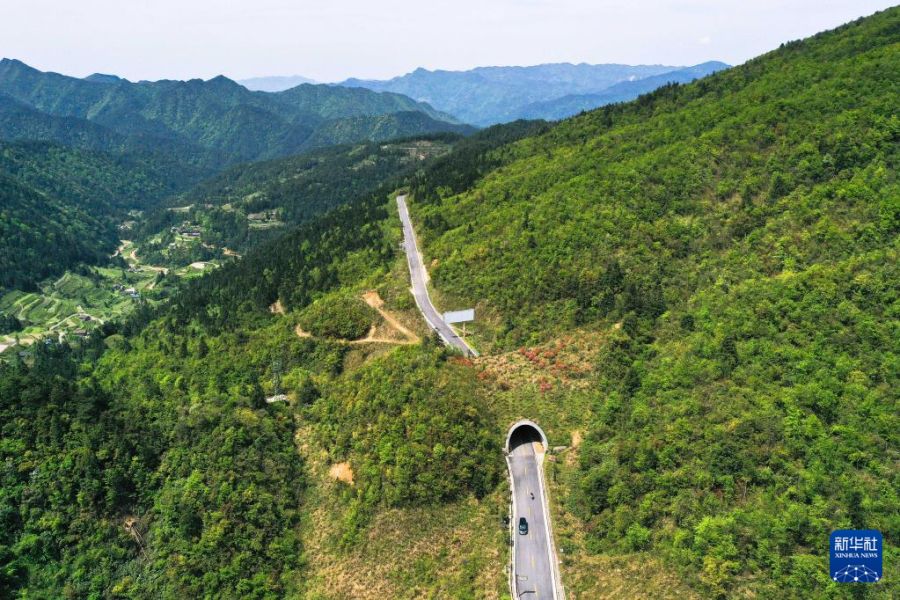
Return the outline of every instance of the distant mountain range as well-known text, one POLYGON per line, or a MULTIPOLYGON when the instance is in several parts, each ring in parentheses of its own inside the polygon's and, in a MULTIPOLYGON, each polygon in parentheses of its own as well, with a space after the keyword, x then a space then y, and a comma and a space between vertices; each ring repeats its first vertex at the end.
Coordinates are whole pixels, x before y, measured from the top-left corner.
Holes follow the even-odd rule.
POLYGON ((208 80, 133 82, 111 75, 98 74, 82 79, 37 70, 17 60, 0 60, 0 140, 46 140, 77 148, 125 153, 162 154, 179 166, 209 173, 232 163, 290 155, 326 145, 448 131, 466 133, 473 129, 428 105, 394 93, 375 93, 369 90, 305 84, 277 93, 254 92, 223 76, 208 80))
POLYGON ((452 114, 465 122, 480 126, 511 121, 521 117, 557 119, 610 102, 632 99, 641 93, 652 90, 669 81, 683 81, 688 75, 692 75, 688 81, 728 66, 723 63, 711 62, 689 68, 663 65, 579 64, 558 63, 524 67, 481 67, 466 71, 451 71, 418 69, 408 74, 388 80, 347 79, 338 86, 364 88, 375 91, 400 93, 452 114), (636 84, 632 87, 611 90, 615 85, 636 84), (648 80, 646 85, 636 85, 640 80, 648 80), (612 95, 600 97, 605 91, 612 91, 612 95))
POLYGON ((314 84, 318 82, 302 76, 295 75, 293 76, 277 76, 257 77, 239 80, 237 82, 252 91, 279 92, 292 88, 302 84, 314 84))
POLYGON ((684 84, 730 67, 725 62, 711 61, 689 67, 675 70, 641 79, 623 81, 615 84, 598 93, 586 94, 571 94, 547 101, 536 102, 522 107, 515 113, 516 118, 558 120, 566 118, 604 105, 632 100, 642 94, 650 92, 664 85, 672 83, 684 84))

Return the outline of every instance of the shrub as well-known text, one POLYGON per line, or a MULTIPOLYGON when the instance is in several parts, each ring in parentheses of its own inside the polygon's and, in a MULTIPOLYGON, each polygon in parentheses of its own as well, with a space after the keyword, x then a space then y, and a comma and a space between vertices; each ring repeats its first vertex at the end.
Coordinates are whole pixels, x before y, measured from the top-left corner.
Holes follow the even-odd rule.
POLYGON ((327 296, 318 300, 305 309, 300 315, 299 323, 302 328, 316 336, 346 339, 357 339, 362 337, 368 332, 375 318, 375 312, 361 300, 348 295, 327 296))

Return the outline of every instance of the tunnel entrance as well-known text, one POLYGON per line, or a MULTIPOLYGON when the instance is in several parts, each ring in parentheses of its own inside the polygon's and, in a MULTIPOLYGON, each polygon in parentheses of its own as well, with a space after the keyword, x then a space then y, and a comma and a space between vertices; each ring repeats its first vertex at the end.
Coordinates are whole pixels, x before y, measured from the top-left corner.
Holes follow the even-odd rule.
POLYGON ((545 451, 548 449, 548 443, 546 435, 540 427, 532 421, 528 420, 523 420, 514 424, 510 429, 508 433, 505 447, 505 451, 509 453, 517 447, 523 444, 538 442, 542 443, 545 451))

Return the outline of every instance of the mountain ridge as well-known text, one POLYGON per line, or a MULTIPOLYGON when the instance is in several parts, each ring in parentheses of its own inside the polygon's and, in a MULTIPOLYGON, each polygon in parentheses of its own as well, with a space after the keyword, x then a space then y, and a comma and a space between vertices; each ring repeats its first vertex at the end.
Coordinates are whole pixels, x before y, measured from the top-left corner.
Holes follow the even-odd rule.
POLYGON ((559 120, 612 103, 630 101, 642 94, 672 83, 684 84, 730 67, 728 64, 718 61, 709 61, 699 64, 640 79, 623 81, 615 84, 598 93, 588 94, 572 94, 549 100, 530 104, 520 108, 516 114, 517 118, 528 119, 541 118, 549 120, 559 120))
POLYGON ((74 118, 101 126, 120 136, 140 135, 158 139, 200 149, 198 161, 213 169, 236 162, 295 154, 321 144, 314 135, 320 127, 333 132, 319 138, 332 140, 340 130, 339 143, 442 131, 471 132, 471 128, 427 105, 397 94, 370 92, 307 84, 278 93, 253 92, 221 74, 208 80, 133 82, 103 76, 85 80, 35 69, 16 59, 1 59, 0 64, 0 93, 52 118, 74 118), (421 113, 425 118, 395 117, 396 130, 385 123, 385 116, 397 113, 421 113))
MULTIPOLYGON (((358 87, 380 91, 393 91, 426 102, 467 122, 482 126, 515 120, 520 117, 523 108, 538 102, 545 102, 573 94, 599 93, 615 84, 632 79, 641 79, 686 68, 662 65, 649 65, 549 63, 535 66, 498 66, 478 67, 463 71, 416 69, 407 74, 384 80, 348 79, 334 85, 358 87)), ((533 114, 536 119, 547 115, 533 114)))

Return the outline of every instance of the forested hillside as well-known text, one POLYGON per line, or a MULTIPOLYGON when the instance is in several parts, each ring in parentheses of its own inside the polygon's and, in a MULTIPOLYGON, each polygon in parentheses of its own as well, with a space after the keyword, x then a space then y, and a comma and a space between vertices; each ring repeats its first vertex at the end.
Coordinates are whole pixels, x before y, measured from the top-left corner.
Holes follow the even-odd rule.
POLYGON ((440 181, 445 188, 461 190, 498 164, 491 151, 504 144, 547 129, 547 125, 539 121, 524 121, 488 129, 465 138, 455 134, 442 134, 347 146, 336 146, 282 159, 237 165, 181 194, 167 200, 167 205, 145 212, 132 232, 142 255, 156 264, 174 264, 185 261, 184 249, 179 243, 178 229, 190 228, 199 231, 199 244, 193 244, 191 260, 206 260, 218 254, 212 248, 223 248, 242 253, 257 245, 276 238, 291 228, 331 209, 372 193, 387 181, 395 181, 426 171, 433 174, 428 181, 440 181))
MULTIPOLYGON (((844 597, 844 592, 828 585, 826 540, 832 529, 855 526, 881 529, 887 541, 900 539, 898 360, 898 237, 900 226, 898 86, 900 79, 900 10, 892 9, 809 39, 786 44, 776 51, 688 86, 668 86, 628 104, 608 107, 562 123, 544 135, 523 140, 508 150, 517 157, 462 193, 418 193, 410 210, 420 225, 434 286, 448 305, 477 307, 482 347, 498 351, 555 340, 564 331, 599 340, 589 424, 584 424, 578 462, 563 491, 566 510, 584 522, 585 548, 606 555, 647 550, 663 558, 705 596, 844 597)), ((891 597, 889 574, 872 597, 891 597)))
POLYGON ((135 84, 120 78, 100 77, 80 79, 38 71, 17 60, 0 60, 0 132, 5 139, 46 140, 98 150, 134 150, 180 156, 190 164, 212 170, 235 162, 273 158, 328 145, 446 131, 469 132, 473 130, 423 103, 418 103, 402 95, 330 86, 305 84, 279 93, 253 92, 222 76, 207 80, 140 82, 135 84))
POLYGON ((184 189, 185 180, 169 170, 169 165, 155 162, 148 158, 130 155, 118 156, 106 153, 77 150, 46 142, 23 142, 11 143, 0 141, 0 171, 48 194, 63 198, 86 209, 93 211, 95 215, 108 214, 112 216, 116 209, 140 209, 152 206, 164 198, 184 189))
POLYGON ((106 127, 81 118, 48 114, 0 92, 0 139, 13 142, 48 142, 71 148, 126 157, 134 163, 158 164, 168 175, 167 179, 180 189, 213 174, 217 166, 225 162, 221 153, 204 150, 189 142, 163 138, 139 132, 119 133, 106 127))
MULTIPOLYGON (((329 460, 354 465, 358 487, 328 492, 337 520, 329 547, 344 553, 359 545, 369 524, 383 509, 422 510, 491 493, 503 473, 492 442, 498 435, 467 372, 430 343, 378 359, 363 369, 350 368, 352 357, 378 348, 355 350, 339 339, 296 336, 292 323, 298 310, 338 289, 346 299, 368 284, 382 285, 384 274, 403 258, 396 254, 397 231, 387 228, 389 192, 403 181, 399 178, 299 227, 293 233, 252 250, 242 259, 186 284, 167 309, 145 307, 119 328, 109 325, 75 349, 39 345, 33 366, 0 364, 3 475, 0 591, 53 596, 65 592, 77 596, 107 593, 127 597, 206 595, 233 597, 302 596, 306 584, 301 520, 314 508, 305 490, 310 473, 292 441, 297 417, 317 447, 332 449, 329 460), (264 402, 278 379, 291 404, 264 402), (280 299, 289 316, 271 315, 270 305, 280 299), (344 398, 361 397, 351 408, 344 398), (72 467, 76 447, 82 458, 72 467)), ((465 142, 483 153, 529 133, 530 127, 490 129, 465 142)), ((257 183, 253 168, 222 178, 238 187, 257 183)), ((303 164, 289 160, 261 166, 275 177, 303 164)), ((452 585, 472 596, 475 583, 464 576, 452 585)), ((341 151, 315 160, 346 160, 341 151)), ((468 544, 459 561, 472 561, 468 544)), ((483 508, 495 519, 493 500, 483 508)))
POLYGON ((0 238, 0 288, 34 291, 43 279, 60 275, 67 270, 108 262, 118 243, 117 224, 125 218, 128 210, 150 207, 175 191, 180 191, 187 182, 176 172, 168 171, 167 164, 131 155, 119 156, 102 152, 79 150, 45 142, 23 142, 9 143, 0 141, 0 226, 4 234, 0 238))
MULTIPOLYGON (((201 202, 219 205, 245 202, 248 210, 279 208, 300 215, 309 204, 309 214, 323 212, 322 207, 335 206, 341 198, 354 199, 391 176, 395 176, 399 168, 414 166, 425 160, 444 153, 463 138, 452 133, 380 142, 334 146, 282 159, 237 165, 203 182, 169 203, 174 204, 201 202), (354 177, 347 177, 348 169, 352 169, 354 177)), ((290 218, 289 222, 298 222, 302 219, 290 218)))
MULTIPOLYGON (((238 161, 285 155, 341 143, 387 139, 434 132, 470 133, 474 130, 427 106, 400 95, 322 86, 305 85, 277 94, 252 92, 228 79, 131 83, 115 76, 95 75, 83 80, 39 71, 15 60, 0 60, 0 175, 16 182, 4 181, 2 226, 5 236, 0 245, 3 254, 1 292, 14 290, 34 292, 65 271, 105 262, 116 248, 115 227, 121 225, 120 236, 161 234, 141 249, 144 260, 156 261, 155 269, 205 266, 207 260, 222 258, 226 248, 243 251, 254 242, 276 236, 282 229, 337 203, 338 191, 320 198, 315 193, 292 199, 282 213, 253 217, 222 210, 203 216, 205 239, 175 234, 171 225, 184 225, 186 216, 156 211, 162 198, 176 195, 238 161), (143 219, 128 210, 150 210, 143 219)), ((340 183, 334 186, 352 194, 374 187, 373 180, 388 175, 380 164, 371 170, 366 163, 358 188, 340 183)), ((107 279, 102 283, 110 292, 116 283, 107 279)), ((20 301, 8 298, 6 305, 20 301)))
MULTIPOLYGON (((40 344, 30 365, 15 357, 0 366, 0 594, 20 597, 501 598, 506 591, 508 492, 502 446, 509 423, 526 416, 542 423, 554 449, 545 461, 563 580, 572 598, 891 598, 897 595, 900 499, 898 382, 900 186, 897 182, 900 9, 892 9, 775 51, 692 84, 674 86, 556 124, 520 122, 479 132, 413 173, 404 172, 206 275, 183 284, 167 306, 143 307, 126 322, 107 325, 75 347, 40 344), (393 197, 406 189, 438 306, 476 306, 473 340, 483 356, 463 359, 438 346, 414 310, 393 197), (828 578, 828 533, 849 526, 880 529, 888 547, 883 581, 863 588, 835 584, 828 578), (402 342, 386 338, 384 310, 410 332, 402 342)), ((223 202, 260 184, 252 170, 232 172, 206 193, 223 202)), ((262 166, 259 175, 311 181, 301 162, 262 166)))
MULTIPOLYGON (((195 318, 215 327, 229 327, 241 323, 240 314, 261 315, 273 302, 280 301, 287 310, 300 309, 315 299, 316 294, 309 291, 323 285, 334 286, 347 284, 351 280, 342 280, 340 276, 363 278, 371 272, 383 269, 400 257, 393 246, 397 232, 389 234, 384 230, 391 211, 389 193, 416 176, 402 173, 394 179, 383 180, 375 190, 322 215, 285 236, 256 248, 242 259, 190 284, 174 302, 173 309, 185 319, 195 318), (200 306, 208 307, 201 313, 196 310, 200 306), (348 253, 350 258, 342 260, 343 253, 348 253), (257 276, 265 270, 267 277, 257 276)), ((486 129, 457 143, 452 153, 438 158, 426 168, 428 172, 448 186, 465 186, 480 175, 479 165, 500 166, 505 160, 503 146, 546 128, 546 124, 535 122, 520 122, 486 129)))
POLYGON ((117 240, 115 228, 107 221, 96 217, 83 207, 66 203, 42 193, 0 173, 0 197, 4 201, 0 207, 0 290, 14 288, 33 291, 41 279, 60 273, 79 264, 96 264, 107 259, 117 240))

